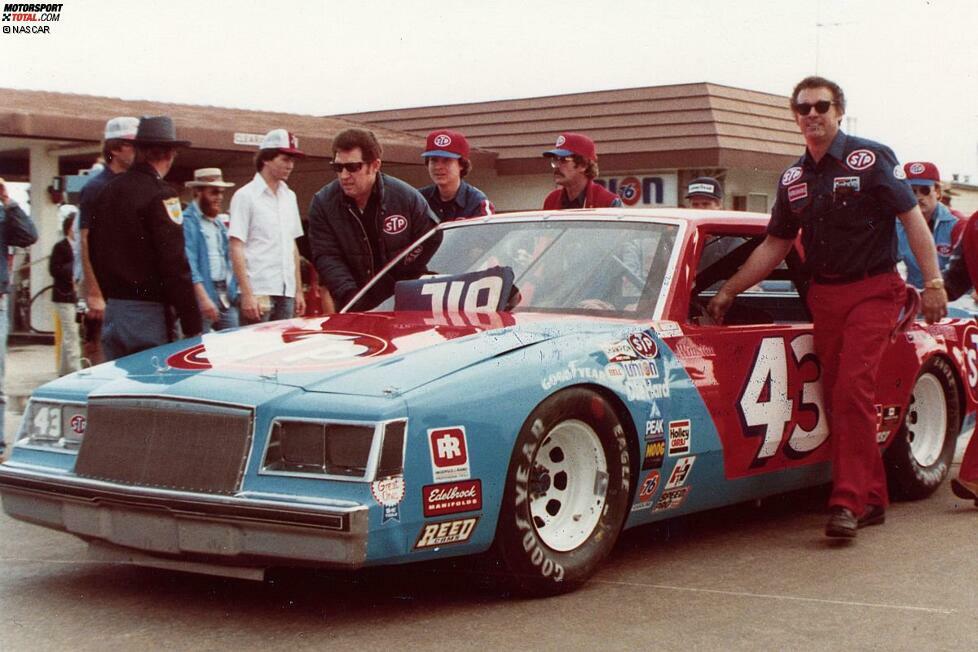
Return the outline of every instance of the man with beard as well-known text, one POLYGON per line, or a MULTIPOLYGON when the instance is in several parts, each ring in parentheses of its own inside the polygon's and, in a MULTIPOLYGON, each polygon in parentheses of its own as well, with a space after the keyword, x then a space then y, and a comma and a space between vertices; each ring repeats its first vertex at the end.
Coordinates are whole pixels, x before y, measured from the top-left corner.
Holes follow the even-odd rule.
POLYGON ((186 182, 185 186, 193 190, 194 199, 183 212, 185 248, 195 292, 204 325, 204 332, 232 328, 238 326, 238 315, 233 303, 236 297, 236 284, 228 279, 232 277, 227 229, 217 217, 221 212, 226 189, 235 185, 224 181, 220 168, 203 168, 195 170, 193 181, 186 182))
POLYGON ((543 153, 544 157, 549 158, 555 182, 559 187, 547 196, 543 206, 544 210, 583 208, 618 207, 623 206, 619 196, 607 190, 593 181, 599 174, 595 144, 591 139, 584 135, 573 133, 562 133, 557 139, 554 148, 543 153))

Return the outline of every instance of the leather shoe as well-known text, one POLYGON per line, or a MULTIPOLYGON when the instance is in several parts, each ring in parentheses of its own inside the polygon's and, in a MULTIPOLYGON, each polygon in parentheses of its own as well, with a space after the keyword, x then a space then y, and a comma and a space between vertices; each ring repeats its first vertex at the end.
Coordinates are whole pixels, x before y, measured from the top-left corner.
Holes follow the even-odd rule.
POLYGON ((959 478, 951 479, 951 485, 952 491, 956 497, 970 500, 974 500, 976 505, 978 505, 978 482, 966 481, 959 478))
POLYGON ((858 519, 858 529, 867 526, 881 524, 885 522, 885 508, 881 505, 869 505, 864 512, 858 519))
POLYGON ((840 538, 853 538, 857 536, 858 520, 852 511, 847 508, 841 507, 833 507, 831 516, 825 528, 825 534, 827 537, 840 538))

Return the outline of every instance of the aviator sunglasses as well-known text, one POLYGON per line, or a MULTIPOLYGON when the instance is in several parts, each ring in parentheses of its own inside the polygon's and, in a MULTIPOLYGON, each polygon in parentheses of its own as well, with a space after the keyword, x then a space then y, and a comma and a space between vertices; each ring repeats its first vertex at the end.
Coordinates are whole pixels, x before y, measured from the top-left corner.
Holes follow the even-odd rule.
POLYGON ((338 174, 345 170, 350 173, 355 173, 361 170, 365 163, 364 161, 357 161, 359 162, 338 163, 333 161, 330 165, 333 171, 338 174))
POLYGON ((834 101, 822 100, 813 104, 808 102, 794 104, 793 108, 796 113, 802 116, 808 115, 813 107, 818 114, 825 114, 831 106, 837 104, 834 101))
POLYGON ((931 186, 925 185, 921 185, 911 184, 911 187, 914 193, 919 195, 926 196, 930 194, 931 190, 931 186))

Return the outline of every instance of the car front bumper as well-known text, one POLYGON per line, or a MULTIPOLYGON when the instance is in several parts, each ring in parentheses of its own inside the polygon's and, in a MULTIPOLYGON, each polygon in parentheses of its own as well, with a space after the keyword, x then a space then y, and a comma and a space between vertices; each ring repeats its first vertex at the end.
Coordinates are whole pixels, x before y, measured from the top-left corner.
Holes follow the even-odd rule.
POLYGON ((143 552, 160 558, 205 560, 218 565, 263 567, 297 565, 354 568, 362 566, 367 558, 368 508, 358 503, 244 492, 231 496, 200 494, 95 481, 7 462, 0 467, 0 495, 5 513, 14 518, 70 533, 85 540, 143 552))

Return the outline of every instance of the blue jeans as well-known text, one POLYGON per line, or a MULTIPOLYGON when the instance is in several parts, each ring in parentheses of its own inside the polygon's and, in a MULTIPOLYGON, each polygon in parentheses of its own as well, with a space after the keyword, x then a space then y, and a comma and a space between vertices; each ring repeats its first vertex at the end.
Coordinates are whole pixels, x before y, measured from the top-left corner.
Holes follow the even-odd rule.
POLYGON ((233 305, 219 312, 218 320, 212 323, 206 321, 206 318, 203 323, 203 332, 206 333, 213 331, 219 331, 238 327, 240 325, 238 308, 233 305))
POLYGON ((106 362, 150 348, 167 343, 169 339, 166 324, 165 306, 161 303, 134 300, 108 299, 103 322, 102 337, 102 347, 106 362))
POLYGON ((271 295, 270 297, 272 304, 270 312, 262 312, 261 318, 258 322, 249 320, 242 315, 241 320, 241 324, 250 324, 262 322, 273 321, 292 318, 294 315, 294 298, 281 295, 271 295))

